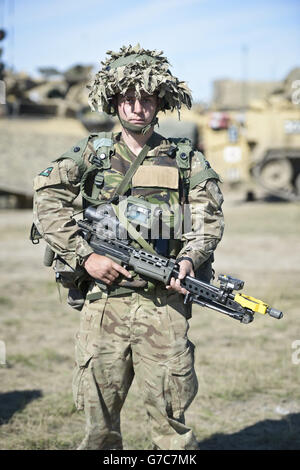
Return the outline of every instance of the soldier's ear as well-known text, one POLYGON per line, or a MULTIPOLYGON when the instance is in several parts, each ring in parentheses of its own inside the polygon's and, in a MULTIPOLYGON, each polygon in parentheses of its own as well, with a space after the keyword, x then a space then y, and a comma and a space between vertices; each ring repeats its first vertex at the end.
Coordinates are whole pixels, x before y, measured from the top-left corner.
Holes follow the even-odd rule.
POLYGON ((116 113, 118 108, 118 101, 117 96, 113 96, 110 101, 110 107, 113 113, 116 113))
POLYGON ((157 112, 159 112, 162 108, 162 99, 157 96, 157 112))

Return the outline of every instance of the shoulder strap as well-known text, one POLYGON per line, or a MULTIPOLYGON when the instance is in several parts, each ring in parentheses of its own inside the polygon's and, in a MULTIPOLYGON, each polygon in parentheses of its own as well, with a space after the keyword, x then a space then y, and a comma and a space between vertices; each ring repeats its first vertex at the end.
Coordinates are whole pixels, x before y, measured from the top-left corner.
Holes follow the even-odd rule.
POLYGON ((90 161, 93 165, 86 170, 82 176, 80 189, 83 200, 83 207, 87 207, 88 203, 95 205, 101 202, 99 200, 100 189, 103 182, 103 176, 99 171, 109 169, 111 166, 110 158, 114 151, 113 134, 112 132, 100 132, 93 141, 93 146, 95 153, 91 157, 90 161), (93 182, 90 196, 87 192, 88 181, 90 176, 93 176, 93 182))
POLYGON ((119 196, 125 194, 128 189, 128 188, 133 176, 136 172, 138 168, 142 163, 150 150, 150 146, 146 145, 145 145, 135 160, 130 166, 124 177, 116 189, 114 193, 114 196, 118 195, 119 196))
POLYGON ((92 195, 88 195, 86 191, 86 184, 91 174, 95 173, 95 178, 100 169, 110 169, 110 157, 114 149, 112 136, 113 132, 101 132, 97 134, 91 134, 77 143, 77 144, 54 161, 59 161, 65 159, 70 159, 74 161, 78 167, 81 177, 81 183, 80 187, 84 207, 88 201, 93 204, 97 201, 100 189, 94 185, 93 191, 92 195), (93 146, 95 153, 91 155, 91 159, 89 160, 92 166, 88 167, 83 157, 84 151, 85 151, 89 141, 89 140, 94 137, 93 146))
POLYGON ((114 151, 113 132, 100 132, 97 136, 93 141, 93 147, 95 151, 95 155, 93 155, 92 159, 92 163, 97 165, 100 169, 109 169, 111 166, 110 161, 110 157, 114 151))
POLYGON ((189 189, 193 189, 196 185, 201 183, 207 180, 212 178, 221 181, 219 176, 210 166, 209 162, 205 158, 203 154, 199 151, 195 151, 190 140, 188 139, 170 139, 176 146, 176 162, 181 173, 184 183, 189 189), (193 153, 197 153, 197 157, 201 159, 202 169, 190 177, 190 173, 191 161, 191 156, 193 153))
POLYGON ((89 141, 92 137, 96 137, 93 142, 93 146, 95 151, 91 163, 105 169, 110 168, 110 158, 113 148, 112 132, 101 132, 97 134, 91 134, 85 138, 79 141, 77 144, 54 161, 62 160, 68 158, 73 160, 77 165, 82 176, 86 172, 87 166, 83 158, 83 154, 86 148, 89 141))
POLYGON ((168 140, 175 146, 176 156, 176 163, 179 170, 179 174, 182 182, 183 188, 183 192, 184 198, 187 203, 188 200, 189 187, 190 183, 189 181, 190 173, 190 169, 191 155, 193 151, 193 147, 191 141, 188 139, 178 138, 169 138, 168 140))
POLYGON ((206 168, 196 173, 196 174, 190 177, 189 182, 189 188, 192 189, 198 185, 206 180, 211 179, 215 179, 219 181, 220 181, 220 178, 218 174, 211 168, 206 168))
POLYGON ((190 189, 192 189, 199 184, 209 179, 215 179, 219 181, 221 181, 221 180, 217 172, 213 169, 200 151, 196 151, 195 153, 198 160, 200 160, 201 168, 200 170, 190 176, 190 189))
POLYGON ((209 179, 214 179, 221 181, 219 175, 211 168, 209 163, 204 156, 200 151, 194 150, 192 143, 188 138, 182 139, 168 138, 174 146, 175 144, 176 154, 176 161, 182 181, 183 187, 184 197, 187 203, 188 199, 189 191, 194 188, 199 184, 209 179), (201 169, 194 174, 191 175, 191 157, 193 154, 197 154, 197 158, 201 159, 201 169))
MULTIPOLYGON (((99 136, 93 143, 97 148, 97 155, 93 158, 91 167, 83 174, 81 182, 81 193, 84 199, 94 205, 99 205, 103 202, 98 199, 100 191, 100 184, 97 186, 97 182, 96 180, 99 170, 110 169, 110 161, 111 149, 113 146, 113 141, 106 135, 104 136, 99 136), (86 191, 87 183, 89 178, 94 172, 95 174, 94 182, 92 190, 92 195, 88 195, 86 191)), ((117 197, 126 193, 130 184, 132 177, 147 155, 150 149, 149 145, 145 145, 135 160, 131 165, 114 192, 111 199, 113 200, 117 197)), ((100 183, 100 177, 98 182, 100 183)))
POLYGON ((87 137, 81 140, 71 149, 63 154, 58 158, 53 161, 58 161, 69 158, 73 160, 77 165, 79 169, 81 176, 86 170, 86 165, 82 157, 85 150, 87 146, 90 136, 87 137))
POLYGON ((177 143, 176 144, 177 149, 176 152, 176 162, 180 170, 186 170, 190 169, 190 158, 193 151, 192 142, 188 139, 178 139, 177 143))

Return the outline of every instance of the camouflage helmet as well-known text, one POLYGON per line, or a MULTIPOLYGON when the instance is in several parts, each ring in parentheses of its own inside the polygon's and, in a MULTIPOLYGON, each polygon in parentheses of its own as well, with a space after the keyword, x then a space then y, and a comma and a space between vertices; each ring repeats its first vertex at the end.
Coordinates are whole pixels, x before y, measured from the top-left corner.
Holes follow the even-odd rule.
POLYGON ((118 94, 124 95, 129 88, 134 88, 138 99, 141 95, 141 90, 151 95, 156 93, 160 100, 159 110, 179 110, 183 104, 190 108, 192 100, 191 93, 186 83, 179 80, 170 73, 168 59, 163 56, 163 52, 142 49, 138 43, 134 48, 131 45, 122 47, 119 52, 107 51, 110 56, 105 62, 101 62, 103 66, 101 70, 96 74, 93 85, 88 87, 90 91, 89 96, 89 103, 93 111, 105 112, 112 115, 116 115, 116 110, 113 105, 113 98, 118 94))

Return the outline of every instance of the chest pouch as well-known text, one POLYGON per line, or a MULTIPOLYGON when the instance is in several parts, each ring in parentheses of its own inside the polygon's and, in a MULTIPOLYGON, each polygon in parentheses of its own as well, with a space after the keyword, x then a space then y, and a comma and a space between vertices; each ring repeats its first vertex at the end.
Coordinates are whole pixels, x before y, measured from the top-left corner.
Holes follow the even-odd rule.
POLYGON ((89 203, 95 205, 100 204, 99 197, 104 180, 103 170, 107 170, 111 168, 111 157, 114 152, 114 147, 112 138, 104 135, 104 137, 101 136, 93 140, 93 146, 95 153, 90 154, 89 161, 92 164, 84 173, 81 180, 80 190, 85 206, 89 203))

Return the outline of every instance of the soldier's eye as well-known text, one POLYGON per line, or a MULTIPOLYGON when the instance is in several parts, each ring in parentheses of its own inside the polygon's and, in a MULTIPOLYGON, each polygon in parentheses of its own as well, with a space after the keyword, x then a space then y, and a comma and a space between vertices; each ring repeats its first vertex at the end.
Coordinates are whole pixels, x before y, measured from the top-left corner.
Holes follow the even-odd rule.
POLYGON ((142 99, 143 103, 148 104, 154 104, 154 99, 151 97, 146 97, 142 99))

